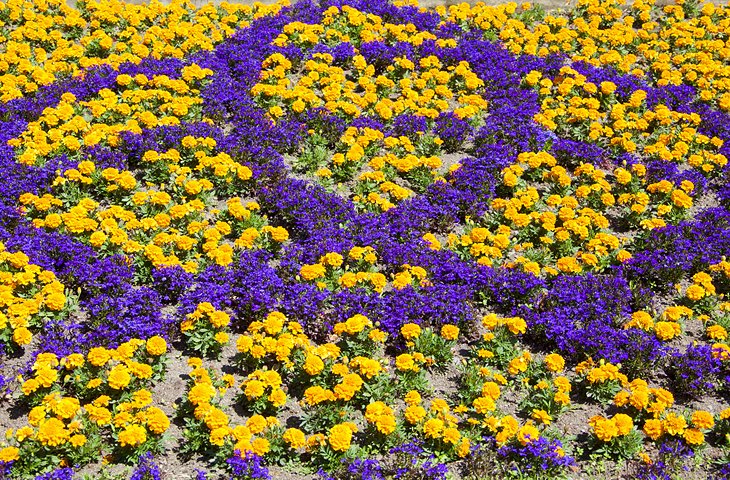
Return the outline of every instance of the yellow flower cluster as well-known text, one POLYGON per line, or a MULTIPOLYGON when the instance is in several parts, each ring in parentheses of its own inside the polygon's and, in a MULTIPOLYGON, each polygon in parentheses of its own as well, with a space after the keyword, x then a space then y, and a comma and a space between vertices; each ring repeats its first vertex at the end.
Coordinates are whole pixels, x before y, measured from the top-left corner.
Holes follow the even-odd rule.
MULTIPOLYGON (((277 52, 264 61, 261 82, 253 88, 252 93, 263 98, 273 117, 282 116, 285 108, 298 113, 310 108, 322 107, 350 118, 373 112, 385 121, 403 112, 431 118, 450 108, 449 102, 453 99, 459 103, 453 112, 463 118, 472 117, 486 106, 485 100, 474 94, 484 84, 470 69, 466 62, 446 69, 434 55, 420 59, 418 65, 404 57, 397 58, 386 69, 385 75, 376 75, 376 66, 370 64, 360 55, 354 56, 352 70, 347 76, 341 67, 334 65, 334 58, 328 54, 316 54, 304 64, 305 74, 293 85, 288 75, 293 63, 277 52)), ((394 25, 386 23, 377 15, 365 14, 346 6, 342 10, 331 6, 321 25, 307 25, 297 22, 285 26, 281 35, 273 43, 277 45, 316 43, 323 39, 338 37, 340 41, 351 40, 357 42, 383 41, 390 42, 400 41, 419 45, 426 39, 438 40, 432 33, 418 32, 415 26, 394 25), (337 27, 359 31, 359 38, 343 38, 337 27)))
POLYGON ((125 62, 139 63, 144 57, 182 57, 200 50, 210 50, 240 27, 247 26, 253 18, 278 12, 285 2, 269 6, 258 4, 252 6, 224 3, 196 8, 190 2, 177 0, 164 4, 156 0, 147 4, 136 5, 116 0, 107 0, 80 3, 74 8, 59 0, 10 0, 0 5, 0 16, 3 20, 3 51, 0 55, 0 101, 5 102, 35 92, 39 87, 69 76, 82 75, 85 68, 107 64, 115 68, 125 62))
POLYGON ((216 309, 208 302, 203 302, 198 305, 195 311, 187 315, 185 320, 181 323, 181 331, 184 332, 195 328, 197 323, 203 321, 209 322, 212 327, 218 330, 222 330, 229 326, 230 322, 230 316, 226 313, 216 309))
MULTIPOLYGON (((195 358, 190 358, 188 363, 191 368, 189 385, 186 397, 195 420, 200 423, 199 427, 207 431, 206 437, 210 445, 220 448, 227 444, 233 449, 241 451, 244 455, 248 452, 252 452, 258 455, 264 455, 270 450, 270 442, 262 435, 271 427, 279 424, 275 418, 266 418, 260 415, 254 415, 249 418, 244 425, 231 426, 229 417, 221 407, 221 396, 236 383, 232 375, 225 375, 220 379, 210 370, 202 367, 202 360, 195 358)), ((181 408, 185 407, 184 403, 181 408)))
POLYGON ((488 330, 488 333, 484 334, 483 338, 485 341, 489 341, 494 338, 492 332, 501 327, 505 328, 514 335, 520 335, 526 333, 527 325, 524 319, 520 317, 500 317, 497 315, 492 313, 483 317, 481 321, 483 327, 488 330))
POLYGON ((36 227, 57 230, 80 238, 105 255, 123 254, 131 256, 137 264, 157 268, 179 265, 189 272, 196 272, 202 263, 209 262, 224 266, 233 262, 234 248, 247 249, 278 245, 289 239, 285 228, 266 225, 266 218, 256 213, 260 208, 256 202, 242 203, 239 198, 230 198, 223 211, 208 205, 210 193, 216 189, 241 185, 253 176, 250 168, 235 161, 225 152, 215 152, 216 141, 208 137, 184 136, 178 148, 171 148, 164 152, 146 151, 141 160, 151 166, 139 181, 132 172, 109 168, 100 169, 90 160, 81 161, 76 168, 67 170, 56 178, 52 193, 39 196, 28 193, 21 195, 20 201, 36 227), (158 186, 154 181, 166 182, 158 186))
POLYGON ((595 66, 611 66, 623 73, 630 73, 659 86, 684 84, 696 86, 700 98, 726 111, 730 110, 730 69, 727 64, 728 49, 724 35, 730 25, 730 8, 706 2, 697 16, 686 16, 683 4, 656 6, 654 0, 639 0, 626 7, 621 0, 579 0, 570 17, 559 15, 546 15, 542 21, 531 25, 519 18, 529 11, 529 3, 519 7, 514 3, 494 7, 481 4, 472 5, 464 4, 437 8, 443 19, 481 29, 497 36, 511 52, 543 56, 553 53, 565 53, 574 61, 584 61, 595 66), (662 21, 656 19, 661 15, 662 21))
POLYGON ((376 292, 381 293, 389 286, 396 290, 400 290, 409 286, 417 287, 429 285, 426 270, 421 267, 408 265, 402 265, 402 271, 394 274, 391 283, 384 274, 378 271, 377 262, 377 255, 373 247, 354 247, 348 252, 346 257, 336 252, 331 252, 323 255, 316 264, 306 264, 301 266, 299 272, 300 277, 306 281, 314 281, 320 289, 328 288, 334 290, 343 288, 350 289, 359 287, 376 292))
POLYGON ((644 433, 650 438, 655 441, 666 435, 684 439, 687 443, 694 446, 703 444, 705 440, 705 433, 712 429, 715 424, 715 420, 711 413, 701 410, 697 410, 691 415, 690 422, 683 414, 668 413, 660 417, 658 414, 646 421, 643 428, 644 433))
MULTIPOLYGON (((252 322, 247 331, 236 340, 237 349, 236 362, 245 369, 254 368, 242 381, 238 400, 246 411, 253 414, 252 419, 262 418, 258 412, 273 411, 298 398, 304 410, 304 419, 331 418, 327 422, 310 424, 308 419, 298 428, 267 430, 267 441, 278 442, 279 435, 291 454, 303 451, 316 455, 328 452, 338 455, 348 451, 355 440, 354 434, 362 429, 364 435, 396 436, 404 429, 421 436, 437 448, 451 455, 462 457, 469 454, 472 436, 460 431, 460 421, 445 400, 436 397, 426 409, 421 394, 415 389, 405 394, 406 404, 402 409, 376 396, 360 395, 363 391, 374 392, 386 385, 395 383, 426 364, 426 357, 420 352, 405 353, 395 358, 395 370, 390 372, 376 350, 384 339, 384 334, 375 328, 367 317, 358 314, 334 326, 334 332, 339 338, 335 343, 315 344, 302 331, 301 324, 290 322, 280 312, 272 312, 262 321, 252 322), (283 388, 296 384, 295 398, 285 394, 283 388), (372 355, 351 353, 373 351, 372 355), (356 411, 362 415, 352 415, 356 411)), ((221 396, 237 381, 231 376, 220 380, 202 365, 202 361, 195 359, 191 361, 191 382, 187 393, 188 409, 198 423, 197 430, 204 433, 207 442, 219 448, 240 448, 244 451, 263 451, 241 443, 237 433, 242 427, 229 427, 228 416, 221 413, 221 396)), ((404 337, 414 341, 426 334, 433 335, 430 328, 423 330, 414 323, 403 327, 404 337)), ((444 325, 441 335, 447 342, 457 338, 460 330, 454 325, 444 325)), ((463 406, 455 410, 462 413, 469 409, 463 406)), ((328 261, 336 261, 336 256, 330 255, 328 261)), ((485 385, 485 395, 492 391, 485 385)))
POLYGON ((282 383, 281 377, 276 371, 270 370, 257 370, 248 375, 241 386, 244 394, 250 403, 256 402, 264 398, 275 408, 280 408, 286 403, 287 397, 285 392, 281 389, 282 383))
MULTIPOLYGON (((539 91, 542 102, 541 110, 535 117, 536 121, 550 130, 598 143, 607 147, 630 153, 638 153, 647 158, 684 163, 704 173, 715 172, 727 164, 727 159, 716 151, 723 143, 721 139, 697 133, 697 127, 703 119, 696 113, 689 114, 673 111, 661 104, 649 109, 646 104, 647 93, 642 90, 634 91, 626 102, 620 102, 613 93, 616 86, 608 82, 598 85, 591 83, 583 76, 570 67, 564 66, 554 80, 538 78, 541 73, 534 71, 527 75, 525 82, 539 91)), ((679 194, 675 200, 676 205, 682 207, 689 200, 679 194)))
POLYGON ((418 144, 414 145, 412 139, 404 135, 398 137, 392 136, 385 137, 381 131, 367 127, 348 127, 335 145, 332 157, 315 172, 320 179, 349 180, 354 171, 361 171, 357 179, 357 193, 354 197, 355 202, 379 211, 387 211, 398 203, 414 195, 414 188, 420 190, 436 180, 444 180, 438 174, 442 166, 441 159, 435 155, 417 154, 419 149, 432 151, 444 142, 439 137, 421 134, 418 144), (399 185, 403 180, 408 181, 411 188, 399 185))
POLYGON ((42 164, 52 156, 64 153, 74 157, 83 146, 106 145, 118 145, 120 132, 141 133, 142 129, 163 125, 176 125, 185 121, 201 121, 199 89, 204 79, 214 73, 209 69, 202 69, 194 64, 182 68, 179 80, 163 75, 156 75, 150 78, 140 73, 134 77, 124 74, 116 77, 117 91, 106 88, 99 91, 96 96, 86 101, 78 101, 72 93, 64 93, 58 106, 46 108, 38 120, 29 123, 25 131, 17 138, 9 141, 9 145, 19 147, 17 161, 28 166, 42 164))
POLYGON ((76 353, 60 359, 53 353, 40 353, 32 367, 33 376, 22 383, 22 391, 31 407, 27 425, 6 433, 14 441, 17 452, 30 454, 40 445, 62 458, 78 460, 85 455, 99 456, 98 446, 90 453, 83 448, 87 443, 114 450, 140 446, 151 439, 156 441, 169 429, 170 421, 164 411, 153 405, 153 394, 145 387, 151 380, 154 372, 160 368, 160 359, 167 349, 166 341, 160 337, 151 337, 147 342, 135 338, 112 350, 101 347, 92 348, 86 356, 76 353), (115 438, 115 444, 106 445, 107 437, 115 438))
POLYGON ((353 434, 357 431, 357 426, 351 422, 347 422, 333 426, 329 431, 327 438, 330 447, 337 452, 345 452, 350 449, 353 434))
MULTIPOLYGON (((492 206, 496 214, 488 228, 472 224, 471 229, 461 236, 450 234, 447 243, 448 247, 485 265, 501 265, 511 268, 519 268, 534 275, 566 273, 580 273, 584 271, 600 270, 612 263, 625 261, 631 257, 630 253, 620 248, 622 241, 608 229, 609 221, 600 211, 617 203, 615 187, 608 181, 604 171, 589 164, 581 164, 571 175, 564 167, 557 165, 557 160, 547 152, 525 152, 518 155, 518 163, 504 169, 502 183, 511 192, 509 197, 493 199, 492 206), (548 182, 549 192, 541 192, 526 182, 533 180, 548 182)), ((633 197, 620 195, 618 204, 627 204, 633 197)), ((648 194, 644 194, 647 205, 649 200, 648 194)))
MULTIPOLYGON (((343 66, 327 53, 315 53, 301 65, 276 52, 264 60, 259 82, 250 92, 274 120, 318 108, 349 119, 364 115, 389 121, 396 116, 408 114, 431 120, 448 111, 463 119, 474 119, 486 113, 487 103, 479 93, 484 86, 467 62, 446 66, 435 56, 428 56, 414 62, 404 57, 395 58, 388 66, 372 65, 356 51, 360 43, 378 40, 389 42, 408 42, 418 46, 426 39, 435 40, 437 45, 444 47, 456 45, 450 40, 438 39, 431 33, 418 31, 414 25, 391 25, 375 15, 362 13, 346 5, 342 9, 331 7, 320 25, 310 25, 299 22, 289 23, 273 43, 280 46, 294 44, 304 48, 321 41, 352 41, 357 54, 343 66), (351 34, 343 35, 344 28, 351 34)), ((357 186, 353 201, 364 209, 380 212, 393 208, 397 203, 422 191, 434 181, 445 181, 439 174, 443 163, 435 153, 444 140, 424 132, 413 132, 416 136, 384 137, 382 132, 366 127, 350 127, 342 135, 332 153, 324 149, 315 161, 304 162, 300 167, 319 178, 324 185, 351 180, 356 174, 357 186)), ((319 132, 315 129, 308 131, 315 140, 319 132)))
POLYGON ((663 388, 650 388, 645 380, 635 379, 626 386, 626 388, 617 393, 614 398, 614 404, 619 407, 624 407, 629 406, 638 412, 644 411, 655 416, 659 415, 674 405, 674 396, 667 390, 663 388))
POLYGON ((601 384, 609 382, 614 382, 624 386, 628 386, 628 379, 625 374, 620 372, 620 365, 615 365, 609 362, 602 360, 596 365, 591 358, 589 360, 582 362, 576 366, 575 371, 578 374, 584 376, 587 382, 592 385, 601 384))
POLYGON ((20 251, 12 253, 8 252, 4 244, 0 241, 0 291, 2 306, 0 310, 0 340, 7 345, 25 346, 31 343, 33 335, 32 330, 40 326, 39 314, 54 314, 63 310, 66 304, 66 297, 64 293, 64 287, 57 279, 54 273, 43 269, 37 265, 31 264, 27 255, 20 251))
MULTIPOLYGON (((279 312, 270 312, 263 322, 257 321, 251 323, 246 332, 237 339, 236 346, 238 352, 244 363, 249 364, 257 368, 265 365, 271 367, 281 364, 286 370, 294 367, 293 356, 300 350, 306 350, 311 344, 310 340, 303 332, 302 326, 296 322, 289 322, 285 316, 279 312)), ((319 356, 325 355, 323 351, 319 351, 319 356)), ((336 351, 333 347, 332 352, 336 355, 336 351)))
POLYGON ((712 296, 716 294, 715 287, 712 282, 712 277, 708 274, 704 272, 699 272, 692 277, 693 282, 685 291, 685 297, 692 302, 697 302, 706 297, 712 296))
POLYGON ((528 420, 526 424, 520 426, 518 420, 510 415, 506 415, 500 418, 493 416, 487 418, 484 422, 485 426, 494 433, 498 445, 504 445, 511 442, 515 442, 524 446, 540 438, 540 430, 535 426, 531 420, 528 420))
POLYGON ((617 437, 628 435, 634 428, 633 419, 628 415, 619 413, 612 417, 608 418, 601 416, 594 416, 588 421, 592 429, 592 433, 600 440, 604 442, 609 442, 617 437))
POLYGON ((159 359, 167 350, 166 340, 156 335, 146 341, 133 339, 121 344, 116 349, 108 349, 104 347, 92 347, 85 356, 77 353, 59 360, 55 354, 45 353, 38 356, 33 366, 33 376, 23 382, 22 391, 26 396, 49 391, 64 377, 58 373, 59 366, 70 372, 70 378, 62 381, 71 383, 73 390, 88 392, 109 392, 118 393, 130 387, 148 384, 158 368, 159 359))
POLYGON ((365 412, 365 418, 368 423, 374 425, 378 432, 384 435, 388 435, 394 432, 396 428, 396 419, 393 408, 381 401, 376 401, 368 405, 365 412))
POLYGON ((440 398, 432 399, 428 408, 424 408, 421 396, 415 391, 410 391, 405 398, 408 406, 405 412, 406 422, 415 430, 421 432, 427 441, 442 451, 455 453, 459 458, 468 455, 471 443, 469 438, 463 437, 458 428, 459 424, 459 418, 451 413, 451 408, 445 400, 440 398))

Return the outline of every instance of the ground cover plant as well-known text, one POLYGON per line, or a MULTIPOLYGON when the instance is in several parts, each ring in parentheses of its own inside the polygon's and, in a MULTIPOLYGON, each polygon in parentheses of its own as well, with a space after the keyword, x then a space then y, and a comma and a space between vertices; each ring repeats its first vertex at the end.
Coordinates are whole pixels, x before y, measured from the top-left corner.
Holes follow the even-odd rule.
POLYGON ((79 1, 74 8, 56 0, 13 0, 0 4, 0 292, 0 477, 11 479, 215 479, 730 478, 730 187, 730 7, 677 0, 675 4, 581 0, 569 11, 548 13, 533 4, 459 5, 426 10, 408 2, 329 0, 244 6, 79 1))

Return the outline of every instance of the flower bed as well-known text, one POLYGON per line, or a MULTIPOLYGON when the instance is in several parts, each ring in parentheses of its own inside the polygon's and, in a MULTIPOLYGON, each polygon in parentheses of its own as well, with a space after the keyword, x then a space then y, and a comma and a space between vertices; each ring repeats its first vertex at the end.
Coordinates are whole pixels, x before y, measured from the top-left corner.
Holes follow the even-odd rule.
POLYGON ((13 479, 122 478, 306 478, 363 479, 430 478, 728 478, 730 457, 730 301, 730 192, 726 184, 730 151, 730 8, 682 0, 662 8, 642 0, 625 7, 611 0, 582 0, 571 11, 549 14, 533 5, 423 7, 380 0, 328 0, 271 6, 103 3, 13 0, 0 6, 0 171, 0 279, 5 299, 0 306, 0 424, 8 430, 0 447, 0 476, 13 479))

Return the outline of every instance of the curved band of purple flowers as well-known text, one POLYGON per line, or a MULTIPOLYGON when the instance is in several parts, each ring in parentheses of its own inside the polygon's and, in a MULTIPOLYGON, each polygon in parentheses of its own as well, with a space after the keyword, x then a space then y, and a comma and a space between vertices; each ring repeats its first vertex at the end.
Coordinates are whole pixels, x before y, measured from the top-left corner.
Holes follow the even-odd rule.
POLYGON ((126 4, 116 0, 80 1, 73 8, 58 0, 12 0, 0 4, 0 422, 0 477, 11 479, 212 479, 325 478, 338 480, 524 478, 730 478, 730 197, 730 7, 688 0, 657 7, 653 1, 581 0, 570 11, 548 12, 533 4, 457 5, 425 9, 408 0, 305 0, 269 5, 126 4))

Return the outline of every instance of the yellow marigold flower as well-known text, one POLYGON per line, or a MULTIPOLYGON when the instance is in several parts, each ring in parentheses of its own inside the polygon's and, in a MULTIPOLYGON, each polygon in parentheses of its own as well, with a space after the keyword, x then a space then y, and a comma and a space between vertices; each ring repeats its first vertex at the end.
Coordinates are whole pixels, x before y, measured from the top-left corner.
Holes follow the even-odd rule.
POLYGON ((86 436, 82 434, 77 434, 72 436, 69 440, 69 442, 72 446, 77 448, 86 444, 87 440, 86 436))
POLYGON ((248 399, 255 399, 260 397, 264 395, 265 388, 264 383, 258 380, 253 379, 246 382, 245 385, 244 393, 248 399))
POLYGON ((535 420, 545 425, 550 425, 552 418, 545 410, 533 410, 531 417, 535 420))
POLYGON ((87 355, 87 359, 93 366, 100 367, 106 364, 111 357, 111 353, 103 347, 93 347, 87 355))
POLYGON ((344 323, 344 328, 347 333, 351 335, 355 335, 361 332, 367 327, 371 326, 372 322, 366 317, 360 314, 357 314, 352 317, 348 318, 344 323))
POLYGON ((40 423, 36 438, 45 446, 56 447, 61 445, 69 439, 70 433, 65 427, 62 421, 55 418, 50 418, 40 423))
POLYGON ((0 463, 4 462, 7 463, 19 460, 19 452, 20 452, 18 448, 13 446, 3 448, 0 452, 0 463))
POLYGON ((369 333, 368 337, 373 341, 377 343, 384 343, 387 337, 387 333, 381 330, 376 329, 372 329, 369 333))
POLYGON ((357 357, 350 362, 350 367, 359 367, 360 373, 370 379, 379 374, 382 370, 382 366, 379 361, 372 359, 364 357, 357 357))
POLYGON ((150 407, 146 412, 146 423, 150 431, 155 434, 160 435, 166 431, 169 428, 170 422, 168 418, 164 412, 160 409, 156 407, 150 407))
POLYGON ((421 335, 422 330, 420 326, 416 324, 412 323, 408 323, 403 325, 400 330, 401 334, 405 339, 410 340, 417 338, 421 335))
POLYGON ((167 345, 166 341, 161 337, 156 335, 149 338, 146 342, 146 349, 147 353, 153 356, 159 356, 164 354, 167 350, 167 345))
POLYGON ((435 250, 437 251, 441 249, 442 245, 440 241, 431 233, 426 233, 422 238, 428 245, 428 246, 431 250, 435 250))
POLYGON ((325 389, 320 386, 314 386, 306 389, 304 393, 304 397, 305 401, 308 405, 316 405, 320 403, 334 399, 334 395, 332 391, 325 389))
POLYGON ((112 418, 112 414, 109 410, 105 408, 92 405, 86 405, 85 409, 90 419, 98 425, 105 425, 110 423, 112 418))
POLYGON ((29 379, 24 382, 23 383, 21 389, 24 394, 24 395, 28 396, 35 392, 39 387, 39 383, 34 379, 29 379))
POLYGON ((415 390, 410 390, 406 395, 404 399, 405 403, 408 405, 416 405, 420 404, 422 400, 421 396, 419 392, 415 390))
POLYGON ((210 431, 209 440, 211 444, 221 447, 225 444, 225 440, 231 432, 231 429, 228 427, 219 427, 221 428, 216 428, 210 431))
POLYGON ((683 437, 688 444, 693 445, 700 445, 704 442, 705 438, 703 433, 699 429, 691 428, 684 431, 683 437))
POLYGON ((64 419, 70 419, 74 417, 80 408, 80 402, 75 398, 67 397, 60 400, 52 409, 58 416, 64 419))
POLYGON ((254 434, 258 434, 264 431, 268 425, 266 418, 261 415, 256 414, 249 418, 246 423, 246 427, 254 434))
POLYGON ((665 341, 670 340, 675 337, 681 333, 681 327, 678 323, 674 322, 670 322, 660 321, 655 324, 655 332, 658 339, 665 341))
POLYGON ((646 408, 649 404, 649 395, 647 389, 639 389, 632 392, 629 397, 628 402, 630 405, 638 410, 642 410, 646 408))
POLYGON ((192 387, 188 393, 187 397, 190 402, 194 405, 198 405, 208 403, 216 394, 216 390, 212 385, 205 383, 198 383, 192 387))
POLYGON ((402 354, 396 357, 396 368, 401 371, 418 371, 419 367, 415 363, 413 355, 407 354, 402 354))
POLYGON ((228 343, 230 339, 228 333, 224 332, 219 332, 215 334, 214 339, 218 344, 224 345, 228 343))
POLYGON ((609 95, 613 93, 616 89, 616 85, 612 82, 607 81, 603 81, 600 85, 601 92, 605 95, 609 95))
POLYGON ((246 335, 241 335, 238 339, 236 343, 237 351, 241 353, 248 353, 253 346, 253 340, 250 336, 246 335))
POLYGON ((552 372, 559 372, 563 370, 565 366, 565 361, 561 355, 553 353, 546 356, 545 359, 545 364, 548 370, 552 372))
POLYGON ((593 430, 594 435, 600 440, 606 442, 610 441, 619 434, 619 432, 615 422, 611 419, 598 416, 591 419, 590 424, 593 430))
POLYGON ((524 356, 520 356, 515 358, 509 362, 508 367, 508 372, 512 375, 516 375, 527 370, 528 362, 524 356))
POLYGON ((703 430, 708 430, 712 428, 715 424, 714 419, 711 413, 701 410, 699 410, 694 412, 691 418, 692 425, 697 428, 703 430))
POLYGON ((324 277, 326 273, 326 270, 324 266, 320 264, 313 264, 311 265, 303 265, 300 270, 300 275, 307 281, 309 281, 324 277))
POLYGON ((331 428, 329 432, 328 439, 329 444, 333 450, 340 452, 346 452, 350 447, 353 432, 350 426, 343 424, 338 424, 331 428))
POLYGON ((268 395, 268 399, 272 404, 273 406, 278 408, 283 406, 286 402, 287 398, 286 393, 282 389, 276 388, 278 389, 273 390, 269 396, 268 395))
POLYGON ((312 376, 319 374, 324 368, 324 364, 322 360, 319 356, 312 354, 308 354, 305 361, 303 368, 305 372, 312 376))
POLYGON ((423 431, 426 437, 430 438, 435 439, 440 437, 444 427, 444 423, 441 419, 433 418, 425 422, 423 426, 423 431))
POLYGON ((489 397, 484 397, 482 396, 475 399, 472 404, 475 409, 476 413, 481 415, 485 415, 495 410, 496 406, 495 400, 489 397))
POLYGON ((343 376, 344 376, 350 373, 349 369, 346 364, 342 363, 336 363, 331 366, 331 371, 334 375, 343 376))
POLYGON ((501 391, 498 384, 492 381, 488 381, 483 384, 481 391, 481 395, 485 397, 491 398, 491 399, 496 401, 501 395, 501 391))
POLYGON ((663 435, 664 431, 664 426, 662 421, 658 419, 650 419, 645 422, 643 429, 644 433, 653 440, 655 441, 663 435))
POLYGON ((54 384, 58 378, 58 371, 53 368, 46 366, 41 366, 36 369, 36 379, 41 387, 47 388, 54 384))
POLYGON ((618 431, 618 435, 625 435, 629 433, 633 428, 633 422, 632 418, 625 414, 621 414, 614 415, 613 420, 616 426, 618 431))
POLYGON ((285 228, 281 227, 270 227, 268 230, 273 240, 279 243, 282 243, 289 239, 289 232, 285 228))
POLYGON ((338 268, 342 265, 343 261, 343 257, 339 253, 333 252, 329 252, 319 259, 321 263, 329 265, 333 267, 338 268))
POLYGON ((287 319, 285 315, 279 312, 270 312, 267 316, 264 322, 263 327, 269 335, 278 335, 282 330, 287 319))
POLYGON ((118 434, 118 443, 123 447, 140 445, 147 440, 146 430, 141 425, 134 424, 127 426, 127 427, 118 434))
POLYGON ((32 340, 32 334, 27 328, 23 327, 19 327, 14 330, 13 335, 13 340, 16 344, 21 346, 30 344, 32 340))
POLYGON ((122 389, 128 386, 131 380, 130 370, 124 365, 119 364, 112 368, 112 369, 109 373, 107 381, 110 387, 117 390, 122 389))
POLYGON ((270 442, 264 438, 259 437, 254 439, 251 443, 251 450, 255 455, 263 456, 270 451, 270 442))
POLYGON ((511 333, 516 335, 521 334, 525 334, 527 326, 525 320, 519 317, 513 317, 507 318, 504 321, 511 333))
POLYGON ((693 300, 691 301, 696 301, 700 300, 707 295, 706 289, 699 285, 693 284, 688 287, 685 293, 688 299, 693 300))
POLYGON ((304 448, 307 443, 305 435, 301 430, 294 428, 290 428, 285 431, 282 437, 285 442, 293 449, 297 449, 304 448))
POLYGON ((726 329, 720 325, 711 325, 706 330, 706 334, 710 339, 719 340, 725 340, 728 336, 726 329))
POLYGON ((627 251, 622 249, 618 252, 616 257, 619 262, 623 263, 627 261, 632 258, 632 254, 627 251))
POLYGON ((404 412, 404 416, 407 422, 414 425, 421 421, 425 417, 427 412, 424 408, 419 405, 409 405, 404 412))
POLYGON ((448 340, 453 341, 457 340, 459 333, 459 328, 454 325, 447 325, 442 325, 441 331, 441 335, 444 339, 448 340))
POLYGON ((687 427, 687 423, 685 418, 681 415, 677 415, 673 413, 669 413, 664 420, 663 423, 664 430, 669 434, 673 436, 682 435, 687 427))
POLYGON ((211 324, 216 328, 224 328, 230 324, 230 316, 226 313, 221 311, 215 310, 209 314, 209 319, 211 324))
POLYGON ((205 415, 204 420, 207 427, 211 430, 227 426, 229 425, 229 419, 226 413, 221 410, 215 407, 211 406, 205 415))
POLYGON ((445 443, 453 445, 457 444, 461 438, 461 435, 457 428, 450 427, 443 430, 442 439, 445 443))
POLYGON ((538 440, 540 435, 538 429, 534 425, 528 424, 523 426, 518 430, 517 435, 518 441, 524 446, 534 441, 538 440))
POLYGON ((691 197, 681 190, 674 190, 671 195, 672 202, 678 207, 687 209, 691 207, 693 203, 692 197, 691 197))
POLYGON ((482 324, 486 329, 490 330, 494 330, 499 324, 500 323, 498 318, 496 314, 491 314, 484 316, 482 319, 482 324))
POLYGON ((26 426, 19 428, 15 433, 15 437, 18 442, 22 442, 26 439, 29 438, 35 433, 32 427, 28 426, 26 426))
POLYGON ((77 353, 75 353, 70 355, 64 359, 63 364, 65 368, 71 370, 83 366, 85 362, 84 356, 77 353))

